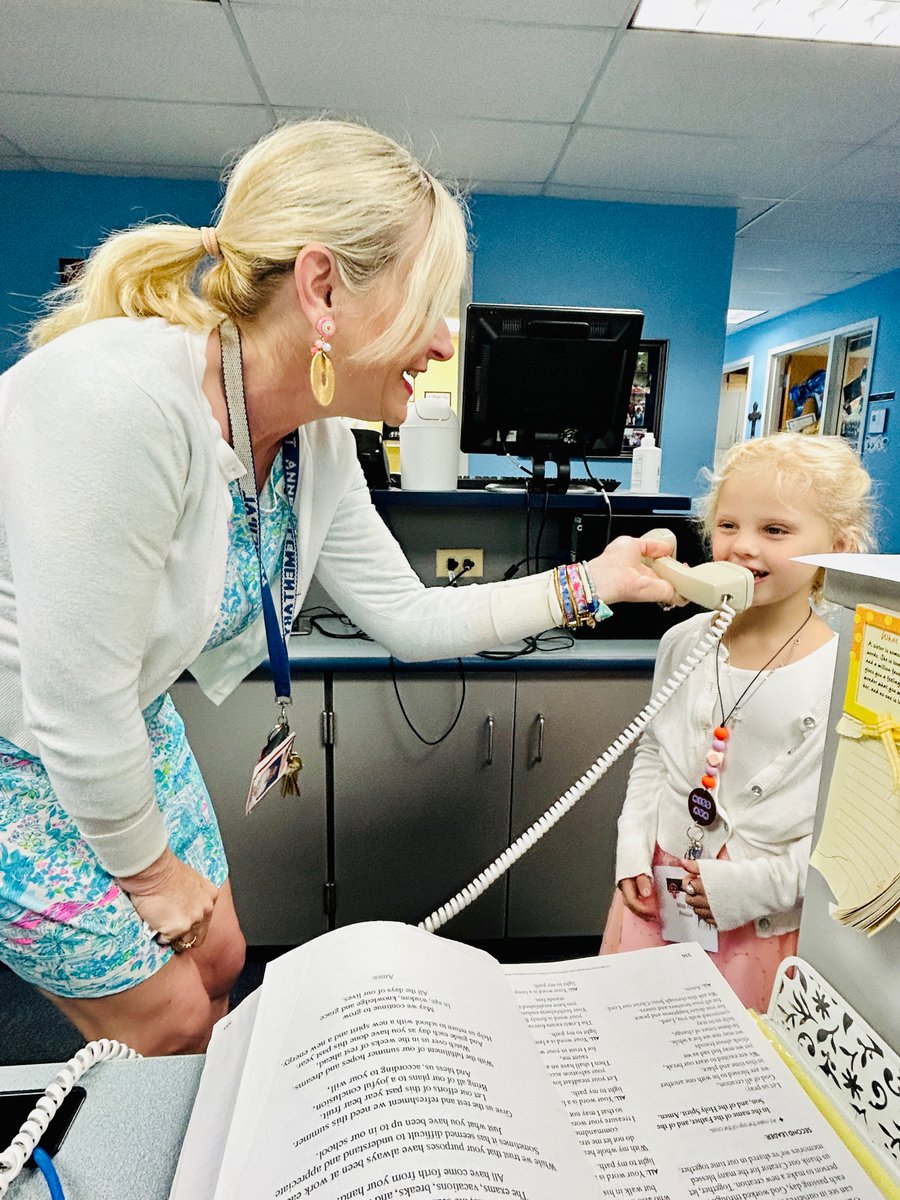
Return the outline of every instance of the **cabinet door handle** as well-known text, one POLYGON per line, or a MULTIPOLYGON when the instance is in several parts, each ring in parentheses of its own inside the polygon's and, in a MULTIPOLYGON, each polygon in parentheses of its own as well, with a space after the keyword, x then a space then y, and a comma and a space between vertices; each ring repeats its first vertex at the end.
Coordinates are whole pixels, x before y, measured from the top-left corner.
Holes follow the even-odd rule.
POLYGON ((486 718, 487 734, 487 746, 486 765, 490 766, 493 762, 494 750, 494 719, 491 714, 486 718))
POLYGON ((543 714, 538 714, 537 719, 537 725, 538 733, 536 753, 533 761, 535 765, 543 761, 544 733, 545 729, 545 718, 543 714))

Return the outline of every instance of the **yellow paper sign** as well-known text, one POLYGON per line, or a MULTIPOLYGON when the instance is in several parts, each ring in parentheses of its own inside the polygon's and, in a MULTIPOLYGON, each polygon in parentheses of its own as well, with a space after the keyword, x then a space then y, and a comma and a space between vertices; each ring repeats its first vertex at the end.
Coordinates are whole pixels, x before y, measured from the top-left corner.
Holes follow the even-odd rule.
POLYGON ((868 725, 885 716, 900 722, 900 614, 874 608, 867 605, 861 605, 856 608, 844 709, 849 715, 868 725))

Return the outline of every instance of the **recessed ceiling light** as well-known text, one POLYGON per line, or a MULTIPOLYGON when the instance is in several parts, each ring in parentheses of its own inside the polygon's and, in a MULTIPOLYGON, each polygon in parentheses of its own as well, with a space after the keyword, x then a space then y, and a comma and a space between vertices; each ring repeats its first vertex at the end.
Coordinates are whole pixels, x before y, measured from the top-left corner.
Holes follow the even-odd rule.
POLYGON ((900 0, 640 0, 630 24, 632 28, 642 28, 763 37, 896 46, 900 45, 900 0))
POLYGON ((728 309, 726 319, 726 325, 729 326, 740 324, 748 321, 756 317, 764 314, 767 310, 728 309))

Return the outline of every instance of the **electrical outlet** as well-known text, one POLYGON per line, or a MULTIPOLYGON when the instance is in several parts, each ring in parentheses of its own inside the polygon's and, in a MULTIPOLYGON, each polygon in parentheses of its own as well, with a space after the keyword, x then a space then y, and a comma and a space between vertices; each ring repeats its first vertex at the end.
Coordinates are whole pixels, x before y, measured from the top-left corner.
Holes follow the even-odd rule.
POLYGON ((484 548, 440 548, 435 551, 435 569, 436 577, 443 579, 462 570, 465 560, 471 560, 474 564, 473 568, 465 572, 464 579, 482 577, 484 570, 484 548), (449 560, 454 560, 455 566, 449 566, 449 560))

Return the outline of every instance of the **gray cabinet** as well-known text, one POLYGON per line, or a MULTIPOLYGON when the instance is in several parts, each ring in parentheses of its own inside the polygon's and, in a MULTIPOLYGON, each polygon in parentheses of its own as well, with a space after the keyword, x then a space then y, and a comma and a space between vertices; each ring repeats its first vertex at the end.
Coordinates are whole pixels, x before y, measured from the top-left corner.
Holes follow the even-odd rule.
MULTIPOLYGON (((389 674, 383 670, 304 673, 297 683, 291 720, 304 761, 299 798, 270 793, 249 817, 243 812, 249 776, 275 714, 271 681, 251 677, 219 708, 208 702, 194 682, 181 682, 171 689, 214 802, 229 859, 238 914, 250 945, 295 945, 324 931, 328 925, 323 888, 330 884, 334 925, 379 918, 417 923, 463 888, 583 773, 648 700, 650 675, 634 672, 543 670, 466 670, 466 699, 455 728, 438 742, 457 714, 463 684, 450 664, 437 670, 399 669, 396 685, 410 721, 432 745, 423 744, 409 728, 389 674), (323 744, 322 713, 332 711, 333 743, 323 744)), ((505 876, 447 926, 447 935, 462 939, 600 934, 613 887, 616 826, 631 757, 630 753, 505 876)))
MULTIPOLYGON (((517 837, 546 811, 599 757, 650 698, 650 679, 646 674, 617 672, 599 674, 536 671, 517 675, 516 724, 512 801, 512 838, 517 837)), ((620 813, 633 751, 629 751, 510 871, 506 936, 588 936, 602 933, 613 887, 617 819, 620 813)))
POLYGON ((193 681, 178 682, 170 691, 185 722, 188 738, 212 797, 229 862, 236 909, 250 945, 296 945, 326 930, 322 888, 327 877, 325 760, 322 748, 321 721, 324 688, 322 675, 306 675, 295 684, 290 723, 297 734, 296 745, 304 760, 300 796, 284 797, 274 788, 247 817, 244 809, 250 775, 277 714, 271 679, 247 679, 220 707, 211 703, 193 681))
MULTIPOLYGON (((417 923, 466 884, 508 844, 515 678, 513 672, 476 672, 466 671, 465 701, 456 726, 438 745, 424 745, 409 728, 390 677, 382 673, 339 674, 334 677, 334 811, 336 923, 344 924, 366 919, 393 919, 417 923)), ((459 673, 449 667, 439 672, 397 671, 397 688, 410 721, 428 741, 436 741, 452 725, 463 692, 459 673)), ((459 938, 501 938, 504 932, 506 880, 498 883, 451 923, 452 936, 459 938)))

